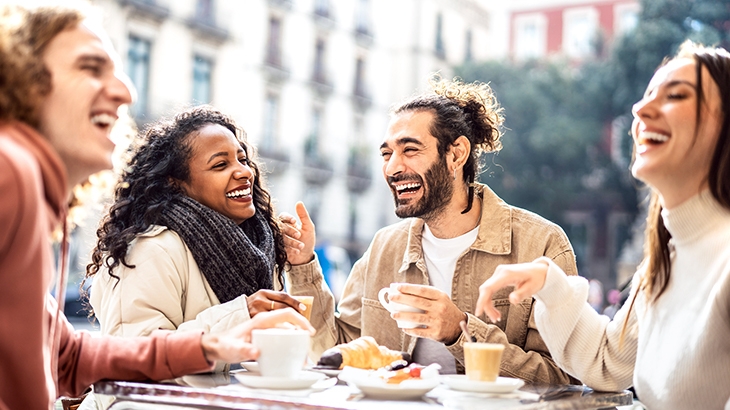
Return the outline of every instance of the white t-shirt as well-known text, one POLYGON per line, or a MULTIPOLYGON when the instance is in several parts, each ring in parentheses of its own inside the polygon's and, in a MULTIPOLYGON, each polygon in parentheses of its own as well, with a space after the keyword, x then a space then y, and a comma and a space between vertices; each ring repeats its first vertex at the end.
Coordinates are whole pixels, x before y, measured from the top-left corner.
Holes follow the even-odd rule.
MULTIPOLYGON (((472 230, 456 238, 442 239, 435 237, 426 223, 422 237, 422 248, 429 276, 429 283, 433 286, 446 293, 451 297, 451 290, 455 266, 458 259, 475 242, 478 232, 478 226, 472 230)), ((455 359, 443 344, 426 338, 419 338, 413 353, 413 360, 420 364, 426 365, 438 362, 441 366, 441 374, 452 374, 456 373, 455 359)))

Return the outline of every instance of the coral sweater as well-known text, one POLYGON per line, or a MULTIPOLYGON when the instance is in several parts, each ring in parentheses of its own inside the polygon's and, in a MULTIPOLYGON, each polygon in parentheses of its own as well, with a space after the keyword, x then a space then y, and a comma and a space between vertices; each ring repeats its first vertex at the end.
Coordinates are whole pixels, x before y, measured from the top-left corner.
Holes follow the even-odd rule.
POLYGON ((63 218, 68 194, 66 186, 66 171, 60 159, 44 138, 33 129, 21 123, 0 123, 0 409, 50 409, 58 395, 77 396, 93 382, 103 379, 119 379, 134 380, 171 378, 190 373, 209 370, 213 367, 204 357, 200 343, 201 331, 176 334, 160 331, 147 338, 91 338, 88 332, 75 332, 48 293, 54 274, 52 250, 50 246, 51 232, 63 218), (54 345, 53 333, 58 343, 54 345))
MULTIPOLYGON (((640 292, 630 316, 623 344, 618 340, 630 303, 623 305, 612 321, 592 310, 586 302, 588 286, 584 278, 564 276, 553 263, 548 272, 546 284, 537 295, 536 319, 538 327, 556 362, 567 371, 591 387, 600 390, 619 390, 634 385, 639 399, 650 409, 730 409, 730 273, 730 211, 719 204, 707 190, 670 211, 665 210, 662 215, 666 226, 672 235, 671 276, 665 292, 655 301, 650 302, 640 292)), ((642 270, 635 275, 631 298, 642 270)))

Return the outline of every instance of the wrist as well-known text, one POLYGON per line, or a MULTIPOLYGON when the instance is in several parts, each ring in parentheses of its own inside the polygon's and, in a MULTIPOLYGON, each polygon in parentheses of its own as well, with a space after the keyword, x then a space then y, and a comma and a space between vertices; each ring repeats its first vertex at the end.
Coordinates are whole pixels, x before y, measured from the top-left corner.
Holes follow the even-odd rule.
POLYGON ((205 359, 213 364, 216 361, 218 356, 217 351, 217 347, 219 342, 217 336, 209 333, 204 333, 201 338, 201 346, 205 359))

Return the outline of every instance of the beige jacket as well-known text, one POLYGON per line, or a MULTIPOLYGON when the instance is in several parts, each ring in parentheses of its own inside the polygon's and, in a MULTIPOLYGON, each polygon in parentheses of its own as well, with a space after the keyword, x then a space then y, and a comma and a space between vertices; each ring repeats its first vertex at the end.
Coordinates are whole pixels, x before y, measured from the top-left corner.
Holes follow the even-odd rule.
MULTIPOLYGON (((560 227, 531 212, 508 205, 484 185, 479 185, 476 190, 482 193, 482 215, 477 240, 457 261, 452 287, 452 301, 463 311, 467 313, 469 330, 478 340, 506 344, 501 372, 503 376, 516 377, 532 382, 563 384, 575 382, 554 363, 536 327, 533 312, 533 299, 526 300, 517 305, 511 305, 508 300, 509 288, 494 294, 495 305, 502 315, 502 321, 495 325, 486 323, 485 318, 472 315, 481 284, 492 275, 497 265, 531 261, 542 256, 548 256, 569 275, 577 274, 575 256, 567 237, 560 227)), ((316 295, 311 322, 319 330, 314 338, 313 352, 316 356, 336 344, 347 342, 363 335, 373 336, 379 343, 393 349, 412 353, 417 339, 409 336, 399 329, 387 310, 378 301, 378 291, 394 282, 404 282, 429 285, 429 278, 421 247, 421 238, 424 221, 417 218, 410 218, 380 230, 361 259, 356 262, 348 278, 338 309, 338 313, 334 313, 334 299, 324 281, 318 261, 292 267, 286 276, 293 295, 316 295)), ((463 372, 463 344, 465 340, 463 335, 452 345, 446 346, 456 359, 459 372, 463 372)))
MULTIPOLYGON (((120 265, 113 272, 120 280, 112 278, 106 269, 101 269, 94 279, 90 292, 90 303, 100 324, 102 334, 122 336, 145 336, 157 329, 164 329, 181 331, 200 330, 207 332, 223 331, 250 319, 245 294, 222 305, 199 268, 187 246, 176 233, 162 226, 153 226, 131 243, 127 253, 127 263, 137 267, 133 269, 120 265)), ((217 370, 224 370, 223 365, 218 365, 217 370)))

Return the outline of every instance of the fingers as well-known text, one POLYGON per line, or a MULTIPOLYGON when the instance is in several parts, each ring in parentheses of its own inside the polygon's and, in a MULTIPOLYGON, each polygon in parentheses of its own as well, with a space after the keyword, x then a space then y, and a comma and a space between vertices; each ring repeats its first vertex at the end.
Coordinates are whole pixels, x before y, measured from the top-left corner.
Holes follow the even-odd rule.
POLYGON ((295 209, 298 217, 301 222, 303 229, 311 227, 313 230, 314 225, 303 202, 300 201, 295 204, 295 209))
POLYGON ((475 313, 478 317, 484 312, 492 322, 499 322, 501 319, 501 314, 494 306, 492 296, 495 291, 499 289, 493 286, 490 282, 491 278, 480 286, 479 291, 479 297, 476 304, 475 313))
POLYGON ((514 291, 508 296, 511 303, 516 304, 525 299, 529 298, 543 287, 545 280, 549 263, 541 258, 535 262, 509 265, 502 265, 498 266, 493 275, 479 287, 480 295, 478 299, 475 311, 477 315, 484 313, 493 321, 499 321, 501 317, 500 313, 494 308, 492 297, 495 292, 507 286, 514 286, 514 291))
POLYGON ((249 330, 258 329, 264 329, 289 324, 302 329, 307 330, 314 336, 315 330, 306 318, 290 307, 285 308, 259 314, 254 318, 246 323, 250 326, 249 330))
POLYGON ((441 298, 444 293, 438 289, 432 286, 421 285, 404 283, 396 284, 396 288, 399 292, 403 294, 416 296, 427 299, 434 300, 441 298))

